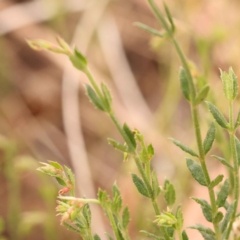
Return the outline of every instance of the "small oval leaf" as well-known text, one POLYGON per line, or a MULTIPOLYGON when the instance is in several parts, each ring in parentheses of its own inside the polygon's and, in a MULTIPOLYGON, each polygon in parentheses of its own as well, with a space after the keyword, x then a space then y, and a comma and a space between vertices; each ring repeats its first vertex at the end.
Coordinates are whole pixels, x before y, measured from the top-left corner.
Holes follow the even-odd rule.
POLYGON ((150 198, 150 196, 144 183, 136 174, 132 174, 132 178, 133 182, 135 185, 137 189, 142 195, 147 197, 150 198))
POLYGON ((104 111, 104 108, 100 99, 97 95, 93 89, 90 85, 86 85, 86 89, 87 93, 88 96, 91 101, 99 110, 104 111))
POLYGON ((205 154, 207 154, 207 152, 211 149, 213 142, 215 138, 215 127, 214 123, 211 123, 211 124, 208 131, 205 139, 203 145, 205 154))
POLYGON ((204 175, 203 171, 200 165, 196 162, 191 159, 187 158, 186 160, 187 164, 187 166, 192 175, 197 182, 203 186, 207 186, 207 185, 204 175))
POLYGON ((226 119, 225 118, 217 108, 216 106, 211 103, 206 101, 207 105, 208 105, 209 109, 217 123, 222 127, 227 129, 229 128, 229 124, 228 124, 226 119))
POLYGON ((216 203, 219 208, 223 206, 224 206, 224 205, 229 193, 229 182, 227 178, 224 182, 224 183, 217 195, 217 198, 216 203))
POLYGON ((190 92, 189 83, 186 71, 184 68, 180 68, 180 70, 179 77, 182 91, 185 98, 189 101, 190 101, 190 92))

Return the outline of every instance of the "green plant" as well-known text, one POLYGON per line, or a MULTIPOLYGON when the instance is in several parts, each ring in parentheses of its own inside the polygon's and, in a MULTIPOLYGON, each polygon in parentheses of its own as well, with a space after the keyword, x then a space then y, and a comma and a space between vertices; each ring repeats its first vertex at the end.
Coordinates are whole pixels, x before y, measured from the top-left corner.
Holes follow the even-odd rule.
MULTIPOLYGON (((204 199, 191 198, 201 206, 203 214, 207 221, 212 223, 213 229, 198 224, 189 228, 198 230, 206 240, 212 240, 239 239, 236 229, 238 228, 237 210, 239 199, 239 173, 240 143, 235 134, 237 128, 240 124, 240 112, 234 121, 233 110, 233 104, 238 92, 238 85, 237 78, 231 67, 228 72, 221 71, 221 76, 225 96, 229 104, 229 120, 226 119, 216 106, 209 102, 206 103, 215 121, 210 124, 204 140, 203 141, 198 107, 206 98, 210 89, 208 85, 198 88, 190 69, 188 61, 175 37, 176 28, 168 7, 164 4, 165 17, 152 0, 147 1, 165 31, 161 32, 141 23, 136 23, 137 26, 158 37, 165 37, 171 41, 180 59, 182 66, 180 70, 179 77, 183 94, 190 106, 198 151, 195 151, 177 140, 170 138, 173 143, 196 159, 186 158, 186 164, 194 179, 201 185, 207 188, 210 202, 204 199), (221 157, 212 155, 222 164, 228 168, 230 181, 221 174, 211 180, 206 161, 207 154, 212 147, 215 137, 215 122, 229 133, 232 160, 227 160, 221 157), (224 214, 223 207, 226 210, 224 214)), ((167 179, 160 187, 155 171, 151 167, 151 160, 154 155, 154 149, 152 144, 147 144, 139 130, 130 128, 126 123, 122 124, 118 120, 113 108, 111 95, 106 85, 102 83, 99 88, 88 67, 87 60, 76 48, 72 51, 64 40, 58 37, 58 46, 42 40, 27 41, 34 50, 48 50, 53 52, 67 55, 74 66, 88 76, 90 85, 86 85, 86 91, 89 98, 96 108, 106 113, 112 120, 124 140, 122 143, 110 138, 107 141, 115 148, 123 153, 125 159, 133 159, 139 174, 132 174, 132 180, 138 191, 151 201, 156 216, 154 221, 158 226, 158 232, 154 234, 144 230, 140 231, 150 238, 167 240, 176 239, 187 240, 188 236, 183 227, 184 218, 180 206, 174 207, 176 196, 173 184, 167 179), (161 195, 167 201, 167 210, 160 210, 158 200, 161 195)), ((98 190, 98 199, 76 198, 74 194, 75 184, 73 174, 69 168, 63 167, 57 163, 52 161, 45 163, 38 170, 55 178, 63 188, 59 193, 57 211, 62 217, 61 223, 69 229, 77 232, 85 239, 101 239, 98 235, 91 233, 91 213, 89 205, 93 203, 98 204, 102 207, 108 218, 112 227, 114 235, 117 240, 130 239, 127 229, 130 218, 128 207, 123 208, 120 191, 115 184, 112 189, 112 198, 103 190, 98 190), (71 196, 60 196, 69 192, 71 196)), ((113 239, 108 233, 108 239, 113 239)))

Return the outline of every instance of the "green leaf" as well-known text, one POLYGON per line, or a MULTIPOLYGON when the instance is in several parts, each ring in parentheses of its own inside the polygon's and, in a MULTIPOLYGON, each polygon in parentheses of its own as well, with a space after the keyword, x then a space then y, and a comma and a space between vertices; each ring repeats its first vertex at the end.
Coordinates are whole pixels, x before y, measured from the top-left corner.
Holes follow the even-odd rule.
POLYGON ((111 112, 112 106, 112 99, 111 94, 107 86, 103 83, 101 83, 101 88, 103 93, 104 99, 103 98, 104 103, 104 107, 107 112, 111 112))
POLYGON ((182 232, 182 240, 189 240, 189 239, 185 230, 182 232))
POLYGON ((70 224, 64 221, 63 224, 67 229, 78 233, 79 235, 80 231, 79 230, 70 224))
POLYGON ((176 140, 172 138, 169 138, 173 143, 184 151, 188 153, 193 156, 198 157, 199 157, 193 150, 188 147, 184 145, 179 141, 176 140))
POLYGON ((103 106, 102 103, 102 102, 95 92, 93 88, 89 85, 88 84, 84 87, 86 87, 87 94, 92 103, 100 110, 103 111, 105 111, 103 106))
POLYGON ((113 212, 117 214, 119 213, 122 207, 122 199, 121 194, 116 184, 114 184, 112 188, 113 194, 112 209, 113 212))
POLYGON ((101 238, 96 234, 93 236, 94 240, 101 240, 101 238))
POLYGON ((75 48, 74 52, 75 53, 69 56, 70 60, 75 68, 76 68, 84 72, 86 71, 87 65, 87 61, 85 57, 75 48))
POLYGON ((240 143, 239 139, 235 136, 235 141, 237 153, 238 159, 238 164, 240 167, 240 143))
POLYGON ((116 149, 122 152, 126 152, 130 153, 130 151, 128 147, 127 146, 120 143, 113 139, 109 138, 108 139, 109 144, 110 144, 116 149))
POLYGON ((203 186, 207 186, 207 185, 203 171, 200 165, 196 162, 191 159, 187 158, 186 160, 187 164, 187 166, 192 175, 197 182, 203 186))
POLYGON ((90 228, 91 226, 91 213, 90 209, 89 204, 85 204, 82 210, 82 213, 86 221, 87 227, 90 228))
POLYGON ((224 175, 221 174, 219 175, 210 183, 209 188, 213 189, 213 188, 219 184, 223 179, 224 175))
POLYGON ((214 236, 215 234, 212 230, 212 229, 206 227, 201 225, 202 224, 198 224, 195 226, 190 226, 189 228, 198 230, 202 235, 202 233, 206 233, 206 234, 214 236))
POLYGON ((71 169, 65 166, 64 165, 64 169, 67 175, 69 180, 73 187, 75 186, 75 177, 71 169))
POLYGON ((196 201, 197 203, 201 205, 202 210, 203 214, 205 217, 207 221, 212 222, 213 217, 212 216, 212 210, 210 205, 206 200, 202 199, 200 199, 192 197, 192 199, 196 201))
POLYGON ((206 101, 207 104, 211 113, 218 124, 222 127, 228 129, 229 127, 229 125, 226 119, 225 118, 217 108, 216 106, 211 103, 206 101))
POLYGON ((213 218, 213 222, 214 224, 218 224, 223 218, 223 213, 221 212, 217 212, 216 216, 213 218))
POLYGON ((58 169, 63 170, 63 168, 58 162, 52 161, 48 161, 50 165, 58 169))
POLYGON ((213 157, 218 160, 224 165, 233 170, 235 169, 228 163, 226 159, 220 157, 215 155, 210 155, 213 157))
POLYGON ((240 112, 239 110, 236 122, 234 128, 236 129, 240 124, 240 112))
POLYGON ((106 192, 107 191, 104 191, 100 189, 98 191, 98 199, 103 207, 106 207, 109 203, 109 197, 106 192))
POLYGON ((182 91, 185 98, 189 101, 190 101, 190 90, 189 83, 186 71, 184 68, 180 68, 180 70, 179 77, 182 91))
POLYGON ((144 183, 136 174, 132 174, 132 178, 133 182, 135 185, 137 189, 142 195, 147 197, 150 198, 150 196, 144 183))
POLYGON ((63 186, 67 186, 67 184, 62 178, 56 177, 55 178, 59 184, 63 186))
POLYGON ((147 148, 149 160, 150 158, 151 160, 154 155, 155 154, 154 149, 152 145, 153 144, 149 144, 147 148))
POLYGON ((238 84, 237 77, 234 72, 232 68, 230 66, 228 73, 223 71, 220 68, 221 76, 221 77, 223 84, 224 93, 227 99, 231 101, 235 99, 238 93, 238 84))
POLYGON ((173 34, 175 30, 175 26, 173 21, 172 16, 167 5, 166 5, 164 1, 164 8, 167 15, 167 17, 171 25, 171 30, 173 34))
POLYGON ((217 198, 216 203, 219 208, 223 206, 224 206, 224 205, 229 193, 229 182, 227 178, 224 182, 224 183, 221 188, 217 195, 217 198))
POLYGON ((215 138, 215 127, 214 123, 211 123, 211 124, 208 131, 205 139, 203 145, 205 154, 207 154, 207 153, 212 147, 213 142, 215 138))
POLYGON ((135 23, 134 24, 134 25, 148 32, 153 35, 160 37, 164 37, 164 35, 159 32, 159 31, 148 26, 142 23, 138 22, 137 22, 135 23))
POLYGON ((140 233, 144 233, 147 237, 159 240, 164 240, 164 239, 155 235, 144 230, 141 230, 140 233))
POLYGON ((202 102, 207 96, 210 88, 209 87, 208 85, 205 85, 199 92, 196 97, 194 101, 194 105, 196 106, 202 102))
POLYGON ((177 223, 178 227, 177 225, 177 229, 182 229, 184 221, 183 215, 180 205, 177 209, 176 213, 177 223))
POLYGON ((160 193, 161 192, 159 184, 157 175, 155 171, 153 171, 152 174, 152 182, 153 196, 155 200, 160 193))
POLYGON ((229 222, 230 222, 232 215, 234 211, 234 207, 236 200, 235 200, 231 203, 233 204, 230 204, 228 208, 224 218, 220 223, 220 228, 221 232, 224 232, 227 227, 229 222))
POLYGON ((122 216, 122 224, 124 229, 126 229, 130 221, 130 213, 128 207, 126 206, 123 211, 122 216))
POLYGON ((136 142, 134 136, 132 132, 126 123, 124 123, 123 128, 124 131, 131 143, 134 149, 136 149, 136 142))
POLYGON ((169 207, 170 205, 170 207, 175 203, 176 197, 176 195, 174 187, 169 181, 169 180, 166 179, 164 183, 164 197, 169 207))

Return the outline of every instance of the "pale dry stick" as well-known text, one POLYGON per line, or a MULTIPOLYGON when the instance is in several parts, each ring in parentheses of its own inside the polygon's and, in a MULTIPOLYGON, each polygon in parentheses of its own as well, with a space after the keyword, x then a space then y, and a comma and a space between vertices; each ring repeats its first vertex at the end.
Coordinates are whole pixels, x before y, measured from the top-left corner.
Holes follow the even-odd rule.
MULTIPOLYGON (((24 26, 48 20, 54 17, 57 13, 58 8, 57 8, 56 4, 47 4, 45 0, 37 0, 37 1, 22 3, 11 6, 4 9, 0 11, 0 35, 3 35, 18 29, 24 26)), ((63 4, 65 4, 65 10, 71 12, 78 12, 88 8, 91 1, 68 0, 64 0, 63 4)))
POLYGON ((136 127, 142 130, 150 130, 149 129, 154 121, 152 113, 143 97, 127 59, 123 46, 121 38, 118 27, 113 16, 109 13, 107 13, 102 21, 101 21, 97 31, 103 53, 114 82, 117 87, 118 91, 125 106, 136 127))
MULTIPOLYGON (((79 73, 72 65, 69 60, 67 60, 64 68, 62 84, 62 95, 63 117, 64 126, 69 143, 69 148, 72 161, 76 176, 77 184, 80 188, 81 195, 84 195, 88 197, 96 197, 96 192, 92 182, 91 173, 87 157, 86 151, 82 151, 85 147, 84 141, 81 128, 78 93, 79 91, 79 73)), ((86 53, 94 32, 97 27, 99 22, 102 17, 109 2, 109 0, 100 1, 96 0, 89 10, 84 13, 76 27, 72 40, 72 45, 78 42, 82 43, 78 47, 84 54, 86 53)), ((92 227, 100 236, 103 236, 105 231, 105 227, 102 220, 98 206, 93 205, 91 209, 92 209, 94 215, 92 227)))
MULTIPOLYGON (((65 70, 63 85, 63 115, 68 140, 68 144, 72 158, 73 164, 77 179, 77 185, 79 189, 83 186, 85 195, 90 197, 96 194, 95 193, 87 160, 86 155, 83 138, 82 138, 80 129, 78 101, 78 83, 75 81, 78 77, 78 73, 70 67, 65 70), (71 98, 65 98, 66 94, 71 98), (77 116, 73 117, 75 112, 77 116), (70 113, 67 111, 71 109, 70 113), (65 114, 71 114, 68 116, 65 114), (78 140, 73 142, 72 140, 78 140), (69 94, 70 89, 70 96, 69 94)), ((5 10, 0 13, 0 22, 4 22, 5 27, 0 24, 0 34, 5 34, 12 31, 29 24, 31 24, 43 21, 53 17, 54 12, 48 12, 44 14, 39 14, 40 10, 47 7, 43 5, 43 0, 31 3, 18 5, 5 10), (18 21, 12 21, 14 15, 14 19, 18 19, 18 21)), ((100 213, 98 209, 94 208, 93 228, 93 232, 102 232, 101 236, 105 230, 102 222, 100 213)), ((101 17, 106 4, 102 4, 103 8, 99 7, 99 11, 101 17)), ((81 9, 76 6, 71 10, 83 10, 83 4, 81 9)), ((84 42, 88 43, 92 34, 91 32, 90 37, 84 42)), ((72 3, 75 1, 66 1, 66 3, 72 3)), ((86 37, 88 33, 83 32, 86 37)), ((83 18, 82 22, 88 18, 83 18)), ((98 21, 98 17, 95 23, 96 25, 98 21)), ((87 49, 87 43, 84 47, 87 49)), ((94 16, 97 17, 98 13, 94 16)), ((78 34, 74 35, 78 37, 78 34)), ((53 60, 56 62, 56 58, 53 60)), ((75 36, 75 41, 77 41, 75 36)), ((57 62, 61 64, 58 60, 57 62)))

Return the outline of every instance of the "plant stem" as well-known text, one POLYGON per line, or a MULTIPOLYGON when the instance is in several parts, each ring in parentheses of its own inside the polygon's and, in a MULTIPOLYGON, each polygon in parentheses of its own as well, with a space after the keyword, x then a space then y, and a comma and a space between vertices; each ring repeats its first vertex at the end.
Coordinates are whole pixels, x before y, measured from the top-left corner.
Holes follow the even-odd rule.
POLYGON ((153 198, 152 203, 152 204, 154 208, 156 215, 160 215, 160 211, 158 205, 155 198, 154 200, 153 198))
POLYGON ((103 96, 100 90, 93 77, 88 69, 87 68, 84 72, 88 78, 94 89, 102 101, 103 97, 103 96))
MULTIPOLYGON (((195 90, 192 76, 185 56, 180 47, 178 43, 172 35, 171 39, 177 52, 185 70, 186 70, 187 75, 189 80, 189 84, 191 96, 191 103, 190 101, 191 106, 192 118, 195 131, 195 134, 198 148, 199 156, 200 163, 206 180, 207 186, 209 186, 209 185, 211 181, 205 160, 205 155, 202 142, 200 125, 199 124, 199 119, 198 112, 196 106, 194 106, 195 90)), ((208 187, 208 190, 213 216, 215 216, 217 212, 217 208, 215 196, 213 189, 208 187)), ((217 223, 213 223, 214 231, 215 229, 216 240, 220 239, 220 232, 219 227, 217 223)))
MULTIPOLYGON (((198 113, 196 107, 192 106, 192 117, 194 125, 195 130, 195 134, 197 142, 199 154, 199 158, 200 162, 205 178, 207 185, 208 186, 209 186, 210 182, 211 182, 210 178, 206 164, 205 159, 205 155, 202 142, 201 135, 200 127, 198 117, 198 113)), ((215 195, 213 189, 208 187, 209 198, 210 198, 210 200, 212 211, 213 216, 215 216, 217 212, 218 209, 216 203, 215 195)), ((217 223, 213 223, 214 228, 216 236, 216 240, 220 239, 220 234, 219 227, 217 223)))
POLYGON ((121 240, 121 237, 119 235, 118 228, 114 219, 114 217, 110 209, 106 209, 107 214, 112 227, 112 228, 117 240, 121 240))
POLYGON ((234 182, 233 191, 234 197, 233 199, 235 202, 234 206, 233 211, 229 225, 227 229, 226 239, 228 239, 231 231, 232 229, 232 225, 235 219, 235 215, 236 215, 239 197, 239 174, 238 157, 236 148, 235 137, 235 131, 233 115, 233 102, 232 100, 229 104, 229 116, 230 128, 229 132, 230 138, 230 147, 233 160, 234 168, 234 172, 233 174, 234 178, 234 182))
MULTIPOLYGON (((141 176, 152 199, 152 202, 156 215, 159 215, 160 213, 160 212, 159 208, 155 199, 153 199, 153 194, 151 185, 150 181, 150 177, 148 177, 144 170, 144 169, 139 156, 138 155, 134 149, 134 159, 141 176)), ((126 141, 129 146, 130 144, 129 148, 132 145, 130 141, 128 144, 127 139, 128 139, 119 122, 115 115, 112 113, 110 114, 109 114, 112 120, 116 126, 120 133, 126 141)), ((146 171, 150 171, 150 163, 149 165, 148 163, 149 167, 148 165, 149 170, 146 171)))

